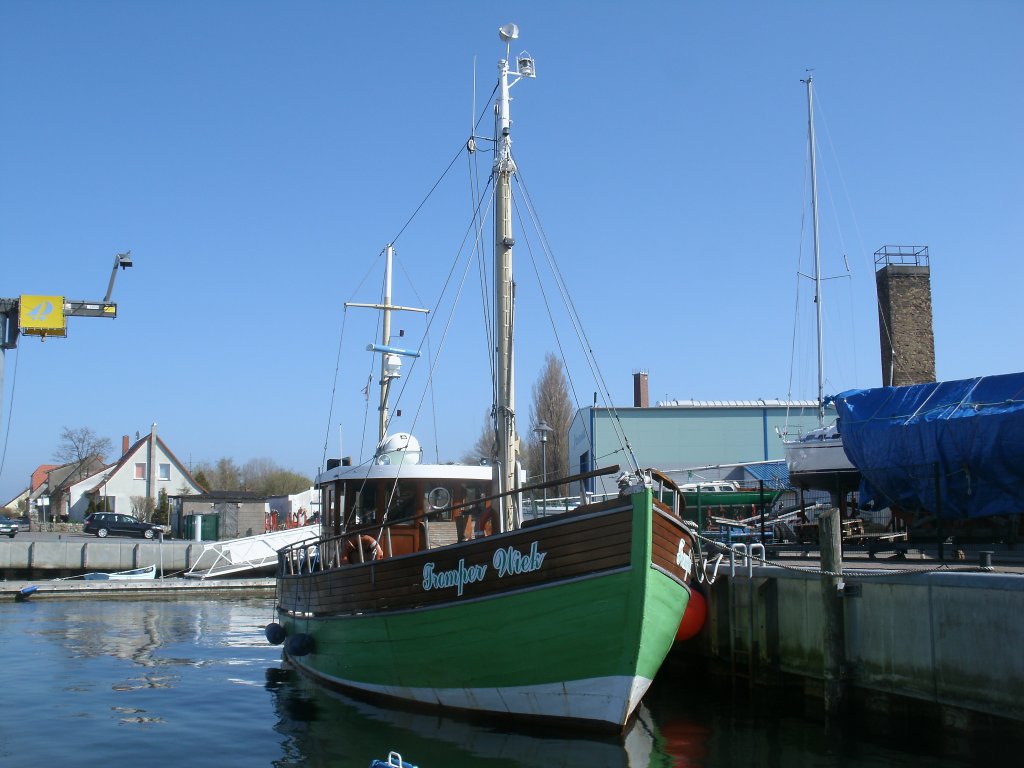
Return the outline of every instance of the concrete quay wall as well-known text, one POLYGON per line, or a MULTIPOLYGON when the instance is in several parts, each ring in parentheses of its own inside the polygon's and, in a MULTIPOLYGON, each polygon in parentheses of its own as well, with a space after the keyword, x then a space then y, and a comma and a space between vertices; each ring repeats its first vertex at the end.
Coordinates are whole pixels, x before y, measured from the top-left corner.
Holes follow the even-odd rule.
POLYGON ((44 575, 49 572, 121 571, 162 563, 165 573, 188 570, 202 554, 205 543, 199 542, 166 541, 162 542, 138 539, 74 540, 14 540, 0 541, 0 574, 9 578, 15 574, 31 573, 44 575))
MULTIPOLYGON (((843 638, 841 678, 849 690, 868 700, 899 698, 933 704, 941 710, 950 709, 1024 721, 1024 652, 1020 651, 1024 630, 1024 574, 976 572, 883 572, 845 571, 844 584, 830 599, 840 600, 843 638)), ((738 674, 769 682, 785 675, 795 675, 815 684, 825 680, 825 607, 820 574, 766 566, 720 577, 710 589, 708 618, 702 634, 693 641, 699 651, 729 665, 738 674)))

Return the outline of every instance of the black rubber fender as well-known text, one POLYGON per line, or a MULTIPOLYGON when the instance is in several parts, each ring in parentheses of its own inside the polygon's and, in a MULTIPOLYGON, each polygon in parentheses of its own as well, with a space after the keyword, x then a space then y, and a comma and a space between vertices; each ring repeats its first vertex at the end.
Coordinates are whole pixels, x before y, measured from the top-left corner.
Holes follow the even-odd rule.
POLYGON ((311 635, 303 633, 299 633, 294 635, 289 636, 285 642, 285 650, 288 655, 298 657, 305 656, 315 651, 315 643, 314 639, 311 635))
POLYGON ((284 627, 280 624, 276 622, 271 622, 265 626, 265 635, 268 642, 273 645, 279 645, 284 642, 287 636, 287 633, 284 627))

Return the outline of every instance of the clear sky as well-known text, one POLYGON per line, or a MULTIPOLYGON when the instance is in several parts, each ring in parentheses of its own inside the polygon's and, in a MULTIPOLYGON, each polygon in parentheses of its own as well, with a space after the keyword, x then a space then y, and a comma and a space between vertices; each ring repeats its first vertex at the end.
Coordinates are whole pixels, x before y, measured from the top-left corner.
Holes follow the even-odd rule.
MULTIPOLYGON (((8 0, 0 5, 0 297, 52 293, 75 299, 102 299, 115 253, 131 248, 135 266, 116 278, 117 320, 72 318, 66 339, 26 339, 5 355, 0 440, 6 438, 0 504, 25 487, 35 466, 51 461, 63 427, 89 426, 115 444, 153 424, 182 461, 263 458, 312 476, 324 454, 360 453, 373 325, 368 310, 350 310, 343 337, 341 375, 334 379, 345 300, 374 301, 380 276, 363 279, 380 250, 400 229, 469 134, 476 62, 478 112, 491 90, 502 49, 496 28, 515 20, 539 77, 513 89, 515 153, 616 405, 631 405, 633 370, 648 369, 652 400, 815 397, 809 284, 801 285, 796 373, 790 385, 798 269, 810 270, 806 196, 806 68, 814 68, 820 170, 823 272, 848 277, 827 283, 827 392, 881 384, 872 253, 883 244, 930 246, 938 375, 944 380, 1021 370, 1021 245, 1024 241, 1024 4, 1016 0, 967 2, 519 2, 506 11, 489 2, 192 2, 8 0)), ((455 323, 470 330, 447 337, 437 368, 456 372, 437 382, 415 427, 431 458, 456 459, 476 440, 490 396, 476 277, 470 275, 455 323)), ((398 243, 397 303, 432 305, 458 246, 470 206, 462 161, 398 243)), ((521 271, 518 376, 521 421, 550 340, 530 341, 544 313, 521 271)), ((395 322, 418 344, 424 321, 410 317, 395 322)), ((394 425, 409 430, 418 394, 394 425)), ((590 403, 594 384, 578 383, 582 406, 590 403)), ((430 339, 436 353, 443 315, 430 339)))

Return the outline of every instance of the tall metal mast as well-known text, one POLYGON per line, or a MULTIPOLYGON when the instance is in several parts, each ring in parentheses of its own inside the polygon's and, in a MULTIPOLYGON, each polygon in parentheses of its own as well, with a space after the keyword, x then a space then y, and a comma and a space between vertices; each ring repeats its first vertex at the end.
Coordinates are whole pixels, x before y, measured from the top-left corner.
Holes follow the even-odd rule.
MULTIPOLYGON (((386 256, 382 319, 382 346, 390 346, 391 324, 391 310, 393 245, 389 243, 386 247, 386 256)), ((378 446, 382 444, 386 436, 389 418, 388 405, 388 392, 391 380, 388 376, 388 356, 385 352, 381 357, 381 381, 379 413, 378 446)))
POLYGON ((382 323, 381 344, 368 344, 367 350, 381 353, 381 376, 380 380, 378 438, 376 452, 381 450, 386 437, 390 418, 389 407, 390 386, 393 380, 400 377, 401 357, 419 357, 419 351, 402 349, 391 346, 391 311, 401 311, 426 313, 430 310, 392 304, 392 267, 394 252, 393 244, 389 243, 385 249, 385 267, 383 303, 377 304, 346 302, 345 307, 360 307, 376 309, 382 312, 382 323))
MULTIPOLYGON (((518 486, 519 439, 516 429, 515 412, 513 335, 514 331, 514 300, 512 215, 511 208, 511 177, 516 169, 511 153, 509 102, 509 88, 522 78, 535 76, 533 60, 526 54, 519 55, 517 70, 509 70, 510 43, 518 37, 518 28, 514 23, 500 27, 499 36, 506 44, 506 57, 499 61, 498 95, 495 105, 495 157, 493 171, 495 179, 495 356, 496 393, 495 416, 497 436, 497 478, 500 493, 511 491, 518 486)), ((516 527, 517 512, 515 498, 508 494, 500 499, 499 524, 502 532, 516 527)))
POLYGON ((823 338, 823 327, 820 254, 818 234, 819 230, 818 221, 816 171, 815 139, 813 119, 812 75, 808 75, 805 81, 807 92, 809 139, 813 233, 814 271, 815 295, 817 332, 818 412, 819 426, 824 426, 825 417, 824 390, 823 338))

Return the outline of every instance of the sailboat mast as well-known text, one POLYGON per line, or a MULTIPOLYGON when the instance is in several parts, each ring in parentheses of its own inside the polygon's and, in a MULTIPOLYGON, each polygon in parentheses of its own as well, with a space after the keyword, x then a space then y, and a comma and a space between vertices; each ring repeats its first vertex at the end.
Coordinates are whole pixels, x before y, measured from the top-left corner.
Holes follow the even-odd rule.
MULTIPOLYGON (((512 268, 513 246, 511 211, 511 175, 516 170, 511 155, 509 104, 509 65, 507 56, 499 62, 499 92, 495 106, 496 142, 494 167, 496 196, 494 213, 495 245, 495 319, 496 359, 495 371, 497 378, 495 412, 497 435, 497 466, 499 490, 502 494, 516 487, 519 442, 515 424, 515 406, 513 341, 514 285, 512 268)), ((514 528, 516 515, 514 496, 501 496, 499 521, 502 531, 514 528)))
POLYGON ((812 75, 808 75, 805 81, 807 93, 811 188, 814 266, 815 299, 817 334, 818 414, 819 426, 823 426, 825 421, 824 406, 823 324, 821 284, 821 275, 817 197, 815 139, 813 119, 812 75))
MULTIPOLYGON (((382 308, 382 328, 381 345, 386 348, 390 345, 391 322, 392 286, 392 267, 394 250, 393 245, 389 243, 385 250, 385 266, 384 289, 382 308)), ((379 450, 387 434, 389 417, 388 406, 388 395, 391 378, 388 374, 388 353, 382 353, 381 359, 380 399, 379 410, 378 448, 379 450)))

